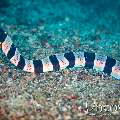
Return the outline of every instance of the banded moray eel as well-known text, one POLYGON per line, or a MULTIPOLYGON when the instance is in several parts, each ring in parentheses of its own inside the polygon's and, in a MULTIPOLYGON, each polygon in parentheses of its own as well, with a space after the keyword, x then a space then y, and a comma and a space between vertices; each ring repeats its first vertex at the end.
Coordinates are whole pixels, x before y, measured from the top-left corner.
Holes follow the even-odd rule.
POLYGON ((30 60, 26 59, 20 54, 18 50, 13 43, 9 35, 1 29, 0 30, 0 42, 2 46, 2 50, 7 57, 10 61, 13 64, 19 68, 23 70, 28 72, 39 73, 51 71, 55 71, 66 68, 77 67, 81 67, 81 66, 85 68, 86 69, 94 69, 98 71, 100 71, 104 73, 112 76, 119 80, 120 80, 120 62, 110 57, 106 56, 102 56, 98 54, 94 53, 82 52, 71 52, 73 51, 66 53, 62 54, 58 54, 52 55, 41 60, 30 60))

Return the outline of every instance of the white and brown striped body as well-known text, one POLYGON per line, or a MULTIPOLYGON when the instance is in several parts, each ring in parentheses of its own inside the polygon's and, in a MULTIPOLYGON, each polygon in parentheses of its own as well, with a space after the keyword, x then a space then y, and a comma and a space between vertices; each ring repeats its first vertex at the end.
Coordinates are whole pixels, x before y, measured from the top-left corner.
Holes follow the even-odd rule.
POLYGON ((120 62, 114 59, 107 56, 102 56, 97 54, 97 53, 79 52, 70 52, 62 54, 58 54, 52 55, 41 60, 28 60, 23 58, 16 47, 14 45, 10 37, 2 30, 0 30, 0 41, 2 44, 2 50, 11 62, 12 63, 19 68, 23 70, 28 72, 39 73, 51 71, 55 71, 67 68, 76 67, 83 67, 87 69, 94 69, 98 71, 100 71, 106 74, 111 75, 116 78, 120 80, 120 62))

